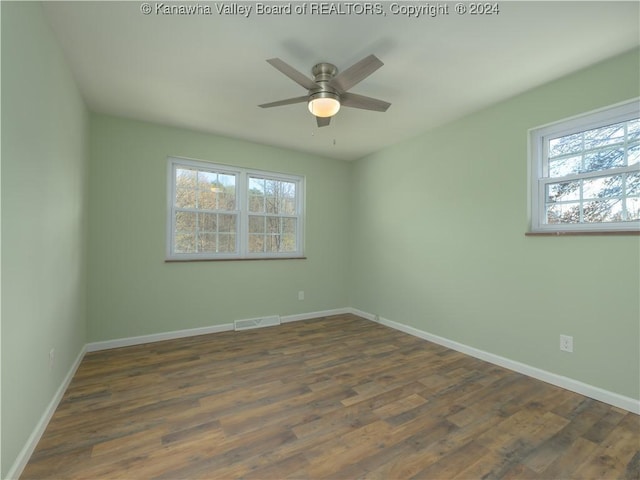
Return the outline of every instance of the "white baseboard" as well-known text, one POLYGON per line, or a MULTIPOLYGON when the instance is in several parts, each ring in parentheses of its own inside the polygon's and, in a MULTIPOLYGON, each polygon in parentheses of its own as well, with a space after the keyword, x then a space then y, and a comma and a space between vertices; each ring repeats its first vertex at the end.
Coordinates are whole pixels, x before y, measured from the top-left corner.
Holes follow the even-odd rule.
POLYGON ((349 312, 366 319, 443 346, 502 367, 506 368, 554 385, 629 411, 640 415, 640 400, 625 396, 591 385, 519 362, 457 342, 390 320, 356 309, 351 308, 349 312))
POLYGON ((5 480, 11 480, 18 479, 22 473, 35 449, 48 424, 56 410, 62 398, 81 362, 86 352, 86 345, 81 350, 66 375, 44 412, 12 466, 9 470, 5 480))
MULTIPOLYGON (((173 331, 132 337, 128 337, 110 340, 88 343, 86 347, 86 352, 92 352, 110 349, 137 345, 194 336, 234 330, 234 323, 227 323, 225 324, 173 331)), ((322 317, 348 313, 352 310, 348 308, 335 309, 283 316, 280 317, 282 323, 285 323, 322 317)))
POLYGON ((281 316, 282 323, 286 323, 290 322, 306 320, 342 314, 351 313, 351 308, 339 308, 341 309, 336 309, 313 312, 285 316, 281 316))
POLYGON ((234 329, 233 323, 225 324, 166 332, 161 333, 122 338, 96 342, 87 343, 87 352, 92 352, 110 349, 137 345, 175 339, 207 334, 229 331, 234 329))

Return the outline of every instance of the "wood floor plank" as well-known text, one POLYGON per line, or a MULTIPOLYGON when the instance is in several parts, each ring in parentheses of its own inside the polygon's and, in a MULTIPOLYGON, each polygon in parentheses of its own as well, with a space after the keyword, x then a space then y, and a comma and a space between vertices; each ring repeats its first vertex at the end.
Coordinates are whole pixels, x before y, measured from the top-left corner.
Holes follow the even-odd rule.
POLYGON ((22 475, 22 479, 235 479, 401 479, 540 478, 638 479, 640 475, 640 420, 639 416, 351 315, 338 315, 242 332, 224 332, 86 354, 22 475))
POLYGON ((470 441, 459 448, 449 452, 414 476, 413 479, 425 479, 436 478, 448 479, 453 477, 460 473, 469 463, 473 463, 488 454, 489 450, 478 442, 474 441, 470 441))
POLYGON ((603 478, 608 475, 617 478, 622 478, 629 473, 627 467, 631 463, 639 448, 639 427, 637 419, 632 418, 625 416, 616 429, 613 430, 598 446, 587 460, 577 469, 576 474, 584 478, 603 478))
POLYGON ((547 455, 543 457, 537 456, 533 462, 527 460, 525 463, 542 478, 560 478, 561 473, 567 471, 567 464, 581 465, 592 456, 598 445, 581 437, 577 437, 570 442, 566 444, 564 448, 553 447, 550 449, 545 448, 544 451, 547 455))

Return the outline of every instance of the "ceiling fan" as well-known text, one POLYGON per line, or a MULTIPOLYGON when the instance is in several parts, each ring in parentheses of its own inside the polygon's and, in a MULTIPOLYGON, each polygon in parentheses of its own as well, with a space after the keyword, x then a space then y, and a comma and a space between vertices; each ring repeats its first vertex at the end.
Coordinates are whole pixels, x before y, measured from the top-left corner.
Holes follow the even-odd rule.
POLYGON ((374 55, 370 55, 338 74, 338 68, 332 64, 323 62, 315 65, 312 69, 313 80, 308 77, 278 58, 268 59, 267 62, 282 73, 309 91, 307 95, 278 101, 259 105, 262 108, 267 108, 299 103, 307 102, 309 110, 316 118, 318 127, 329 126, 331 117, 337 113, 341 106, 384 112, 388 109, 391 104, 387 102, 373 98, 348 92, 348 90, 366 78, 384 64, 374 55))

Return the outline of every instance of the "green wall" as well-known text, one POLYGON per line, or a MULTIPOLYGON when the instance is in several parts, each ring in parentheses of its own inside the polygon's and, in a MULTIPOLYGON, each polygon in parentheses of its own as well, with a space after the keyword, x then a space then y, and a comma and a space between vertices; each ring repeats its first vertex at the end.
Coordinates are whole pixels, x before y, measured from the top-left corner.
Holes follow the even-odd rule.
POLYGON ((352 307, 489 352, 633 398, 640 399, 640 236, 526 237, 528 196, 527 129, 639 96, 639 64, 637 50, 556 81, 357 161, 353 166, 350 293, 352 307), (559 352, 559 334, 574 335, 574 354, 559 352))
POLYGON ((2 428, 2 479, 6 475, 86 342, 86 263, 85 259, 86 231, 86 160, 88 153, 88 114, 59 48, 45 20, 39 3, 3 2, 1 6, 2 128, 2 211, 2 326, 1 370, 2 386, 1 424, 2 428), (49 350, 55 348, 54 368, 49 370, 49 350))
POLYGON ((273 314, 290 315, 345 307, 348 303, 347 269, 348 265, 349 197, 349 163, 231 139, 101 115, 93 115, 91 125, 89 279, 89 342, 222 324, 237 320, 273 314), (305 175, 306 179, 306 260, 273 260, 165 263, 167 198, 167 157, 172 155, 285 173, 305 175), (298 290, 305 290, 305 300, 298 301, 298 290))

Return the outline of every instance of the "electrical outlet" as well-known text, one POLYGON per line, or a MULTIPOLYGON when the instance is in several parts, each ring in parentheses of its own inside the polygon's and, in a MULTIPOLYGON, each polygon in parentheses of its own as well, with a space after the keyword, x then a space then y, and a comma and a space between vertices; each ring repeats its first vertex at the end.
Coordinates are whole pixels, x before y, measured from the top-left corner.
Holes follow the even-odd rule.
POLYGON ((303 291, 299 291, 298 294, 298 300, 302 301, 303 299, 304 301, 305 296, 305 292, 303 291))
POLYGON ((49 370, 51 371, 53 368, 55 356, 55 349, 53 348, 52 347, 49 353, 49 370))
POLYGON ((572 353, 573 351, 573 337, 568 335, 562 335, 561 333, 560 338, 560 350, 572 353))

